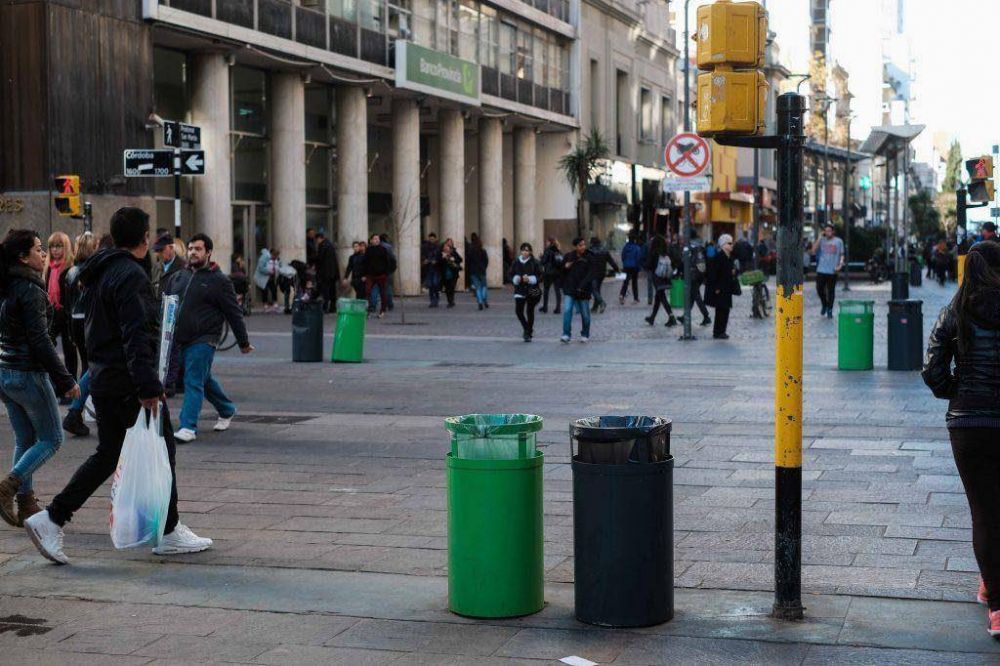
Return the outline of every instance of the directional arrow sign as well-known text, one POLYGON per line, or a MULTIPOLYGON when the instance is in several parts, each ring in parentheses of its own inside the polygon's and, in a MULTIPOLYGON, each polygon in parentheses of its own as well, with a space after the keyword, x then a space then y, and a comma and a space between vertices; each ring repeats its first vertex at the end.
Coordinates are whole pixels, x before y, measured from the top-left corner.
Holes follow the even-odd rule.
POLYGON ((165 150, 128 149, 123 152, 123 169, 125 177, 169 177, 174 175, 173 168, 174 150, 165 150))
POLYGON ((199 127, 175 121, 164 121, 163 126, 163 145, 185 149, 196 149, 200 148, 201 127, 199 127))
POLYGON ((204 151, 191 151, 185 150, 181 152, 181 175, 198 176, 205 174, 205 166, 204 151))

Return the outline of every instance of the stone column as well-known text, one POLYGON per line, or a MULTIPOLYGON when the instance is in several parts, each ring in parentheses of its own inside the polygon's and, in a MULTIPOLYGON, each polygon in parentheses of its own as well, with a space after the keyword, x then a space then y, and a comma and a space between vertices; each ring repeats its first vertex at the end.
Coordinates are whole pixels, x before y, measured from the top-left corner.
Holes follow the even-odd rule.
POLYGON ((367 240, 368 228, 367 99, 362 88, 354 86, 340 86, 336 90, 337 115, 337 198, 338 212, 337 243, 339 263, 343 270, 352 251, 352 242, 356 240, 367 240))
POLYGON ((286 263, 296 259, 305 262, 306 192, 304 82, 298 73, 274 73, 271 80, 273 105, 271 129, 271 187, 273 246, 281 250, 281 257, 286 263))
POLYGON ((440 209, 441 213, 440 236, 442 242, 448 238, 452 238, 459 253, 463 255, 465 234, 464 203, 465 186, 464 179, 464 120, 461 111, 441 108, 438 114, 440 137, 440 209))
POLYGON ((393 141, 392 170, 393 240, 397 255, 399 284, 403 295, 420 295, 420 243, 421 239, 420 208, 420 132, 419 109, 415 99, 398 98, 393 101, 393 141))
POLYGON ((534 129, 522 127, 514 130, 514 220, 515 230, 513 248, 516 254, 521 243, 526 242, 531 244, 538 256, 543 249, 541 246, 543 242, 540 223, 536 219, 535 197, 536 161, 536 135, 534 129))
POLYGON ((484 118, 479 119, 479 220, 480 236, 489 257, 487 281, 489 287, 502 287, 503 269, 502 240, 503 231, 502 170, 502 124, 499 118, 484 118))
POLYGON ((193 59, 191 113, 192 123, 202 128, 201 140, 206 162, 206 175, 193 178, 195 229, 212 237, 214 247, 213 258, 227 274, 231 268, 231 256, 233 252, 233 230, 231 160, 230 152, 230 69, 222 54, 196 54, 193 59))

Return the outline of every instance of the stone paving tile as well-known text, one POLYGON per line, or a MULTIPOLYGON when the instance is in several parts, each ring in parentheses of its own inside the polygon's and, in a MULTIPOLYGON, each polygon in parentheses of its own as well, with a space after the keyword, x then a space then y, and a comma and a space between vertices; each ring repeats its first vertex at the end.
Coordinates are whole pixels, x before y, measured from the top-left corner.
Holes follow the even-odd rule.
POLYGON ((571 630, 555 630, 523 629, 507 641, 495 652, 495 656, 540 659, 559 659, 571 655, 577 655, 599 663, 608 663, 616 660, 621 653, 629 637, 624 633, 592 628, 571 630))
POLYGON ((65 652, 54 650, 35 650, 17 647, 6 647, 2 653, 6 664, 24 664, 32 666, 102 666, 132 666, 149 663, 150 659, 146 657, 118 656, 103 654, 89 654, 65 652))
MULTIPOLYGON (((353 649, 295 645, 281 645, 259 655, 252 662, 256 664, 272 664, 278 666, 293 664, 297 666, 324 666, 328 665, 347 666, 380 666, 395 662, 406 653, 392 651, 353 649)), ((424 654, 425 659, 429 656, 424 654)))
POLYGON ((313 615, 282 613, 228 611, 230 617, 226 622, 211 632, 211 637, 231 641, 242 641, 253 642, 266 636, 268 639, 301 646, 322 645, 356 624, 359 620, 355 618, 330 615, 313 615))
POLYGON ((1000 646, 988 636, 985 630, 985 613, 976 604, 954 604, 944 612, 945 608, 940 606, 926 607, 903 601, 877 600, 855 597, 851 605, 838 643, 857 646, 872 645, 891 647, 951 651, 971 651, 995 653, 995 659, 1000 659, 1000 646))
POLYGON ((122 629, 113 630, 87 630, 78 632, 57 643, 54 647, 62 651, 104 654, 109 655, 126 655, 131 654, 161 638, 164 634, 122 629))
POLYGON ((913 666, 917 665, 938 666, 986 666, 998 663, 996 657, 989 655, 972 654, 965 652, 946 652, 933 650, 879 649, 849 646, 816 645, 810 647, 801 666, 826 666, 833 664, 840 666, 913 666))
POLYGON ((660 666, 688 665, 692 666, 709 665, 726 665, 735 663, 757 665, 785 665, 800 664, 808 652, 809 646, 755 641, 707 639, 706 638, 671 637, 643 637, 630 641, 628 646, 614 663, 627 665, 660 666))
MULTIPOLYGON (((336 647, 369 649, 476 656, 487 656, 493 654, 519 632, 517 628, 488 625, 451 624, 439 622, 408 622, 385 620, 364 620, 327 642, 327 646, 336 647)), ((501 651, 500 656, 523 656, 506 654, 501 651)))
POLYGON ((152 657, 168 657, 172 659, 187 660, 193 663, 219 661, 230 661, 249 662, 259 655, 275 647, 277 643, 272 637, 264 637, 252 642, 234 639, 222 639, 210 637, 197 637, 168 635, 135 651, 136 655, 152 657))

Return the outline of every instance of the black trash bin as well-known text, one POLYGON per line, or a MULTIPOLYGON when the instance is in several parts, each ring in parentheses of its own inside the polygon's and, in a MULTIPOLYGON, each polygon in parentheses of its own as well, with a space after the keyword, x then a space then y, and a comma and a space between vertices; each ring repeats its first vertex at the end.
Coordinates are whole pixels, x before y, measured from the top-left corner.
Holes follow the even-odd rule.
POLYGON ((297 362, 321 362, 323 358, 323 310, 321 301, 306 301, 296 298, 293 304, 292 321, 292 361, 297 362))
POLYGON ((670 620, 674 613, 673 564, 673 511, 672 478, 674 460, 670 453, 671 420, 645 416, 602 416, 577 420, 570 425, 571 443, 577 447, 572 459, 574 510, 575 607, 577 620, 591 624, 615 627, 638 627, 655 625, 670 620))
POLYGON ((896 272, 892 274, 891 283, 891 296, 893 300, 905 300, 909 298, 909 282, 910 276, 908 272, 896 272))
POLYGON ((916 259, 911 259, 910 263, 909 286, 918 287, 922 285, 923 268, 916 259))
POLYGON ((888 369, 903 371, 921 370, 923 357, 923 325, 921 300, 890 300, 889 304, 888 323, 888 369))

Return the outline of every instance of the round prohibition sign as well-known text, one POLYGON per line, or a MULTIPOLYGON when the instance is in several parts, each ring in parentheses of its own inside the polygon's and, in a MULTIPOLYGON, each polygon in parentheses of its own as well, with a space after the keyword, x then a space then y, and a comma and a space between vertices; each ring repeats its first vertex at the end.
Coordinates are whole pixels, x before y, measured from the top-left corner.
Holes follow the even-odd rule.
POLYGON ((670 171, 681 177, 693 177, 701 175, 708 167, 710 160, 710 149, 708 144, 702 137, 692 133, 681 133, 674 136, 668 143, 664 151, 665 164, 670 171))

